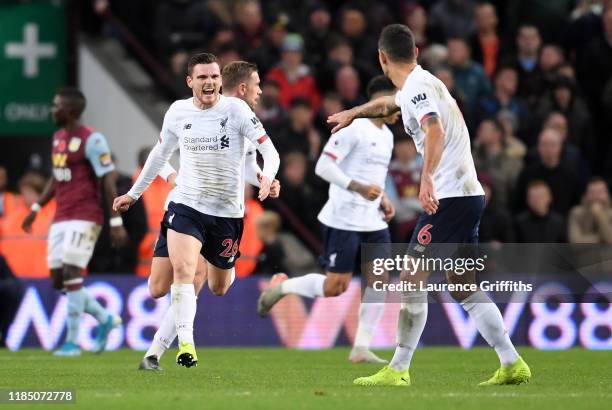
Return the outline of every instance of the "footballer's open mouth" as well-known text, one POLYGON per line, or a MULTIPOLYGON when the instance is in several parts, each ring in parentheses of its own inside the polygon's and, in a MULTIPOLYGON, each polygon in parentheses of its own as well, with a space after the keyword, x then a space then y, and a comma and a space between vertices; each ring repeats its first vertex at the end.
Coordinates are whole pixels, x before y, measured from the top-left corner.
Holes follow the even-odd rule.
POLYGON ((214 88, 205 88, 203 89, 202 90, 203 94, 206 95, 213 95, 214 93, 214 88))

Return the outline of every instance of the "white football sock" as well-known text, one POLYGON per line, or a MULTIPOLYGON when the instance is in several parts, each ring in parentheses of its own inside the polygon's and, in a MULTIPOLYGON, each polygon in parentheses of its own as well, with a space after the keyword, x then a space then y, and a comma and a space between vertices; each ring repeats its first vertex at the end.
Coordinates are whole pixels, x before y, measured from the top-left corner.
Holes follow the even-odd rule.
POLYGON ((509 365, 514 363, 518 360, 519 356, 511 341, 504 324, 502 316, 498 308, 483 291, 478 291, 471 295, 460 304, 474 321, 479 332, 489 345, 493 347, 498 355, 501 365, 509 365))
POLYGON ((426 323, 428 310, 427 297, 427 292, 421 291, 415 291, 411 292, 404 292, 401 296, 401 307, 398 320, 397 339, 397 345, 390 367, 399 371, 404 371, 410 367, 411 360, 419 341, 426 323))
POLYGON ((150 347, 147 351, 144 357, 152 356, 152 355, 156 356, 159 361, 163 354, 171 345, 177 335, 175 320, 175 310, 173 305, 171 304, 163 317, 160 325, 154 336, 150 347))
POLYGON ((318 273, 311 273, 299 277, 288 279, 281 283, 281 294, 287 294, 292 293, 311 298, 323 296, 323 286, 326 276, 318 273))
POLYGON ((378 292, 370 287, 366 287, 360 307, 359 312, 359 319, 358 326, 354 342, 354 347, 358 348, 369 349, 372 338, 384 311, 385 306, 384 299, 384 292, 378 292))
POLYGON ((197 306, 194 285, 192 284, 174 284, 171 286, 172 304, 174 306, 176 329, 179 341, 179 343, 187 343, 194 344, 193 333, 193 325, 197 306))

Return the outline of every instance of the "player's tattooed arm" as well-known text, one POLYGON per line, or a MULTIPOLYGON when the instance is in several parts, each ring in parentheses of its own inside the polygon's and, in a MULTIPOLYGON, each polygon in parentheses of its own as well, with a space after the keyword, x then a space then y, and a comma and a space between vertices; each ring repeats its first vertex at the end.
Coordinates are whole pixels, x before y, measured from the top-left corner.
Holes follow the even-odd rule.
POLYGON ((55 187, 56 181, 54 176, 52 176, 47 182, 41 195, 38 201, 31 206, 31 211, 22 222, 22 229, 27 233, 31 233, 31 227, 36 218, 37 214, 43 206, 45 206, 55 195, 55 187))
POLYGON ((354 119, 359 118, 380 118, 389 116, 400 110, 400 107, 396 105, 394 95, 382 96, 362 105, 332 115, 328 117, 327 122, 328 123, 337 125, 331 130, 332 134, 351 124, 354 119))
POLYGON ((438 115, 434 114, 429 116, 422 122, 421 126, 425 133, 424 152, 424 161, 421 179, 421 185, 419 195, 419 199, 425 212, 430 215, 434 214, 437 210, 439 203, 435 195, 435 189, 433 181, 433 177, 441 159, 444 145, 445 131, 438 115))

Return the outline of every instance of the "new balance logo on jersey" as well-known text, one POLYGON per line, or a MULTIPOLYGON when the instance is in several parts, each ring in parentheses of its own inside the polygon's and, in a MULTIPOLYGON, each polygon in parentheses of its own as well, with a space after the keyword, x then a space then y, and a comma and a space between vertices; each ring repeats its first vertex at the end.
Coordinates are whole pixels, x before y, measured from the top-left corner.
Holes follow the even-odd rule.
POLYGON ((416 105, 419 102, 423 101, 427 98, 425 93, 422 93, 417 95, 411 99, 411 102, 416 105))
POLYGON ((229 148, 229 137, 226 135, 225 135, 220 138, 220 143, 221 141, 220 147, 221 149, 228 148, 229 148))
POLYGON ((252 122, 254 126, 256 126, 261 123, 260 122, 258 118, 257 117, 253 117, 252 119, 251 117, 251 122, 252 122))
POLYGON ((186 130, 191 129, 192 124, 186 124, 183 126, 183 130, 186 130))

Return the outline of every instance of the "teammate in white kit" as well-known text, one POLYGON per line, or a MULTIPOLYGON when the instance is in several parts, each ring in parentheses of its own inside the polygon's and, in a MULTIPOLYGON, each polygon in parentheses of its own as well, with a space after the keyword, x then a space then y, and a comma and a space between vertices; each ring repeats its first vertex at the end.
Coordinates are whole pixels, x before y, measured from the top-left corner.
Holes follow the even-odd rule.
POLYGON ((280 163, 278 154, 259 121, 245 102, 237 98, 220 96, 221 72, 215 56, 204 52, 191 57, 188 64, 187 84, 193 90, 193 98, 173 102, 165 116, 159 143, 152 151, 137 181, 127 194, 115 199, 114 208, 124 211, 136 201, 153 180, 176 149, 180 148, 180 174, 175 191, 164 218, 162 231, 167 231, 168 251, 174 274, 171 290, 179 342, 177 364, 189 367, 198 364, 193 338, 193 324, 196 308, 195 288, 193 284, 199 253, 206 259, 209 285, 213 289, 229 287, 243 229, 245 139, 251 140, 262 155, 264 164, 260 185, 259 199, 265 199, 280 163))
MULTIPOLYGON (((385 124, 397 121, 398 112, 384 119, 360 119, 341 131, 331 136, 324 148, 315 170, 318 175, 330 183, 329 199, 318 215, 319 221, 323 224, 324 260, 327 275, 314 273, 286 280, 264 291, 259 300, 258 311, 263 317, 286 294, 297 294, 307 297, 333 297, 342 294, 349 285, 353 272, 364 271, 366 286, 360 308, 358 329, 349 359, 353 362, 387 363, 369 350, 371 340, 384 310, 384 295, 373 290, 371 283, 382 278, 372 275, 369 260, 364 256, 365 262, 362 268, 361 243, 385 244, 384 249, 391 242, 387 222, 394 216, 394 208, 384 193, 384 186, 393 149, 393 134, 385 124)), ((375 78, 368 84, 367 93, 370 99, 393 95, 397 89, 384 75, 375 78)), ((389 257, 385 254, 379 257, 389 257)))
MULTIPOLYGON (((255 64, 243 61, 235 61, 226 65, 222 71, 223 95, 240 98, 246 102, 252 110, 257 106, 261 92, 258 70, 255 64)), ((163 317, 150 345, 139 365, 140 370, 160 371, 159 362, 162 356, 177 336, 175 322, 174 308, 171 304, 163 317)), ((172 284, 173 272, 172 265, 169 258, 166 237, 161 233, 156 243, 148 283, 149 290, 153 298, 159 298, 165 296, 170 290, 172 284)), ((256 148, 250 141, 246 141, 245 181, 258 188, 262 171, 256 160, 256 148)), ((200 254, 198 261, 194 282, 196 296, 198 296, 207 278, 206 260, 200 254)), ((174 188, 177 172, 168 162, 159 175, 174 188)), ((269 197, 276 198, 280 193, 280 183, 276 178, 271 184, 269 197)), ((226 288, 209 289, 216 295, 223 295, 229 290, 226 288)), ((228 289, 235 278, 235 269, 234 267, 228 289)), ((172 199, 172 190, 166 201, 166 206, 172 199)))
MULTIPOLYGON (((414 140, 418 151, 424 159, 419 198, 425 213, 418 219, 408 252, 413 257, 435 254, 437 247, 430 246, 437 243, 474 244, 478 243, 478 227, 484 207, 484 193, 477 179, 470 148, 470 140, 467 128, 457 104, 441 81, 416 63, 418 51, 414 43, 414 37, 408 26, 393 24, 384 28, 379 39, 379 59, 383 72, 399 90, 395 96, 382 97, 363 105, 330 116, 328 122, 337 124, 331 132, 336 132, 349 125, 356 118, 384 117, 401 110, 405 130, 414 140)), ((506 331, 500 311, 484 292, 454 292, 452 295, 468 313, 482 336, 497 352, 501 366, 492 377, 480 385, 520 384, 530 380, 530 369, 516 351, 506 331)), ((410 386, 409 366, 426 322, 427 312, 427 293, 422 291, 402 292, 397 334, 398 344, 391 364, 372 376, 355 379, 355 384, 366 386, 383 385, 410 386)), ((428 272, 402 272, 401 279, 417 286, 427 280, 428 272)), ((447 281, 457 283, 474 282, 474 274, 457 275, 447 271, 447 281)))

